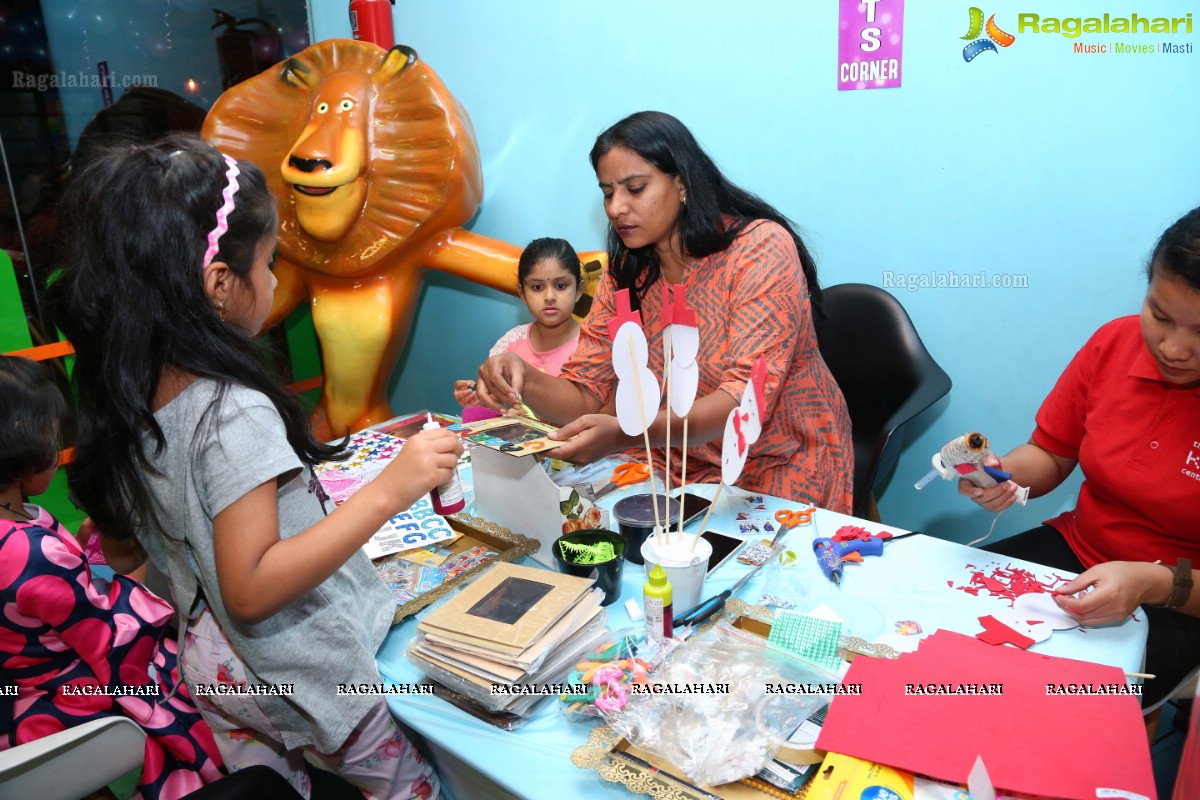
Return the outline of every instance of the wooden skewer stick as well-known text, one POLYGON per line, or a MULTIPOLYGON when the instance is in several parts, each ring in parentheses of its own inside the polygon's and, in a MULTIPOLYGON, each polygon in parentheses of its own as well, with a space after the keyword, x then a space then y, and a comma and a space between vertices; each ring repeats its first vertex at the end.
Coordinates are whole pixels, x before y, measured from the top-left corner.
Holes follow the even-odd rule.
MULTIPOLYGON (((718 483, 718 488, 699 529, 702 533, 706 528, 707 523, 716 506, 724 486, 724 482, 718 483)), ((694 539, 690 552, 694 553, 701 536, 697 534, 694 539)))
POLYGON ((651 485, 651 495, 655 521, 655 528, 656 542, 663 547, 661 520, 658 507, 656 483, 653 471, 653 462, 648 433, 648 424, 646 419, 640 382, 640 368, 637 360, 632 335, 628 339, 630 358, 633 369, 635 390, 640 422, 644 438, 651 485))
POLYGON ((683 442, 681 462, 681 489, 679 497, 680 501, 680 510, 678 528, 680 543, 684 543, 684 532, 683 534, 684 520, 683 505, 686 492, 686 474, 687 452, 688 426, 688 418, 686 415, 683 419, 683 442))
POLYGON ((1125 672, 1125 676, 1129 678, 1140 678, 1145 680, 1154 679, 1156 678, 1156 675, 1152 674, 1133 672, 1125 672))
MULTIPOLYGON (((665 513, 668 519, 666 527, 666 542, 670 543, 669 505, 670 497, 669 479, 670 473, 671 421, 670 391, 671 379, 670 363, 672 355, 671 339, 667 338, 664 356, 664 373, 666 388, 666 427, 664 469, 665 480, 664 478, 665 513)), ((682 506, 679 513, 682 521, 682 506)))

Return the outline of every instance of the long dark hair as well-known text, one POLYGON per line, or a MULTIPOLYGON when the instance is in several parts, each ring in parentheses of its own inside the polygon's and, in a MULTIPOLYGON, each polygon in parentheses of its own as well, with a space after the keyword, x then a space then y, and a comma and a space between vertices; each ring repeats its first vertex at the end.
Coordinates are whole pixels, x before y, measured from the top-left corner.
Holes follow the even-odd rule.
MULTIPOLYGON (((789 232, 797 249, 815 312, 821 313, 821 295, 815 262, 792 222, 761 198, 732 184, 698 143, 688 128, 675 117, 662 112, 642 111, 622 119, 599 135, 590 153, 590 161, 594 171, 601 157, 616 147, 628 149, 668 176, 677 177, 682 181, 687 199, 677 222, 685 253, 697 259, 727 249, 749 224, 761 218, 776 222, 789 232), (727 226, 725 216, 732 218, 727 226)), ((626 248, 610 223, 607 236, 610 269, 618 288, 630 288, 639 299, 659 278, 662 270, 652 244, 635 250, 626 248)))
POLYGON ((518 284, 523 287, 524 281, 540 261, 547 259, 554 259, 576 279, 577 288, 582 282, 581 266, 577 253, 567 240, 559 238, 543 237, 531 241, 521 253, 518 263, 518 284))
MULTIPOLYGON (((217 381, 223 386, 213 405, 222 403, 224 388, 235 383, 266 394, 283 419, 289 443, 301 459, 311 462, 334 456, 339 448, 314 441, 300 400, 274 380, 254 339, 222 321, 203 288, 202 261, 226 184, 226 164, 220 152, 193 135, 172 135, 153 145, 111 148, 94 155, 73 174, 61 205, 62 218, 69 221, 62 272, 49 289, 61 326, 78 353, 72 377, 78 411, 78 439, 69 481, 72 492, 106 536, 123 540, 155 517, 142 472, 151 471, 150 455, 160 453, 166 442, 152 406, 158 384, 167 368, 217 381), (141 439, 148 433, 154 444, 149 452, 141 439)), ((242 160, 233 210, 215 256, 248 283, 256 248, 277 226, 277 210, 260 168, 242 160)))
POLYGON ((1196 208, 1186 214, 1170 226, 1159 238, 1147 267, 1147 279, 1152 280, 1156 270, 1182 279, 1193 289, 1200 290, 1200 208, 1196 208))
POLYGON ((59 427, 66 410, 66 403, 62 394, 41 365, 22 357, 0 356, 0 489, 8 487, 24 478, 35 475, 56 465, 59 453, 59 427))

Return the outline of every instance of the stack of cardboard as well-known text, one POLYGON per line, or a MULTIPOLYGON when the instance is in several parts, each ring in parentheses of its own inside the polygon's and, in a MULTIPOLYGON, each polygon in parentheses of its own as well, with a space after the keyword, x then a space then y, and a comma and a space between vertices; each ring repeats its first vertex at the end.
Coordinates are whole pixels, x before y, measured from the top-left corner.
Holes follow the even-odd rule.
POLYGON ((543 698, 557 695, 576 664, 588 653, 599 648, 610 639, 605 612, 599 607, 604 594, 587 579, 508 563, 497 564, 419 623, 418 634, 409 651, 409 659, 426 674, 489 711, 524 716, 543 698))

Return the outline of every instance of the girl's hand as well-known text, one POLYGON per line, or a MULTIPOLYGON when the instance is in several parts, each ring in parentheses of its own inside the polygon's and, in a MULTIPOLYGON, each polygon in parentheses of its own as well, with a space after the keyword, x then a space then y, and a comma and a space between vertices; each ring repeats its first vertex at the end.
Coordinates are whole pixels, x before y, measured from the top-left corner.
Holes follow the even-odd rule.
POLYGON ((475 384, 475 380, 457 380, 454 386, 454 396, 459 405, 464 408, 470 406, 479 405, 478 396, 474 388, 475 384))
MULTIPOLYGON (((1011 480, 990 488, 982 488, 962 477, 958 482, 958 493, 971 498, 977 505, 991 512, 1000 512, 1012 505, 1016 500, 1017 484, 1011 480)), ((1001 470, 1001 461, 993 454, 985 458, 984 464, 1001 470)))
POLYGON ((481 365, 476 385, 477 399, 480 404, 503 413, 509 407, 519 407, 522 403, 520 394, 524 386, 526 364, 516 353, 504 353, 490 358, 481 365))
POLYGON ((1143 603, 1160 604, 1166 601, 1170 594, 1173 581, 1171 570, 1163 565, 1144 562, 1108 562, 1093 567, 1058 589, 1054 599, 1058 606, 1077 618, 1082 625, 1097 625, 1122 621, 1143 603))
POLYGON ((447 429, 419 431, 406 441, 400 453, 383 471, 376 480, 387 480, 390 496, 400 498, 397 509, 408 508, 430 490, 448 481, 453 477, 459 456, 464 451, 460 437, 447 429))
POLYGON ((550 434, 548 438, 561 441, 571 439, 553 451, 553 457, 579 464, 591 463, 600 459, 615 451, 635 445, 637 440, 624 434, 616 417, 608 414, 599 413, 584 415, 550 434))

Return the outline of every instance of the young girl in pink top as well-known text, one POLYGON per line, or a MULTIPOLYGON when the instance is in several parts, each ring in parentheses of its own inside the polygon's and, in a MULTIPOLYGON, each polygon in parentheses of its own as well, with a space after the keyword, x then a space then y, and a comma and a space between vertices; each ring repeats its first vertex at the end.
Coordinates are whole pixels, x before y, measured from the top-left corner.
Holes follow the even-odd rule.
MULTIPOLYGON (((518 265, 518 293, 534 318, 533 322, 516 326, 499 339, 489 353, 489 357, 507 352, 515 352, 525 362, 550 375, 557 376, 566 362, 574 353, 578 343, 579 325, 572 317, 572 311, 583 290, 580 262, 576 252, 566 240, 555 238, 540 238, 531 242, 522 253, 518 265)), ((460 380, 455 383, 454 396, 465 409, 478 405, 473 380, 460 380)), ((484 418, 467 412, 464 417, 484 418)))

